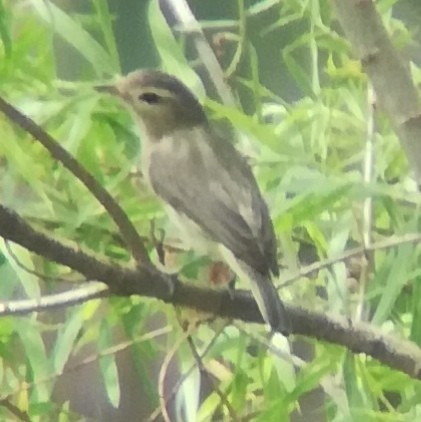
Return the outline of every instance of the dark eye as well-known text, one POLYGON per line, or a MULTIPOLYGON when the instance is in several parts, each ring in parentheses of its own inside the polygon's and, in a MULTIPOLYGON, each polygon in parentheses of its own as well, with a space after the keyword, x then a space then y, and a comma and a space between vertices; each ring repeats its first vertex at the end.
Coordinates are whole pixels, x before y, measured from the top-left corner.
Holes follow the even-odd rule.
POLYGON ((138 97, 139 100, 145 102, 149 104, 155 104, 159 102, 160 98, 157 94, 153 93, 142 93, 144 94, 140 94, 138 97))

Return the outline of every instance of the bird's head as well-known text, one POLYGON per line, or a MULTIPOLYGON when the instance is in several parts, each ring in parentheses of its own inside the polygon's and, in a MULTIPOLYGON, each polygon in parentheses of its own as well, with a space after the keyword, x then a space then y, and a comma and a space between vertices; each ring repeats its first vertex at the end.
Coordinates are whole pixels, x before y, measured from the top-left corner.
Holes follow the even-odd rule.
POLYGON ((107 92, 120 98, 133 114, 135 118, 152 139, 167 135, 178 129, 189 129, 207 122, 206 117, 202 107, 191 91, 178 79, 164 72, 153 70, 138 70, 120 78, 115 84, 97 86, 96 90, 100 92, 107 92))

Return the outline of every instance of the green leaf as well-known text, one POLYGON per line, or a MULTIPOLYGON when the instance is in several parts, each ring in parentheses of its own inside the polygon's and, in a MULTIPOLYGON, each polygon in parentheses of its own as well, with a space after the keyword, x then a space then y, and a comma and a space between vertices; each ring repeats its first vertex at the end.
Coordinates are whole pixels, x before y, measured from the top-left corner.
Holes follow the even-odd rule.
POLYGON ((52 354, 52 365, 56 374, 61 374, 64 368, 64 367, 73 351, 75 342, 81 329, 85 319, 84 316, 83 305, 69 310, 66 314, 66 319, 60 330, 59 330, 52 354))
POLYGON ((398 246, 396 251, 391 251, 387 253, 387 257, 384 261, 381 267, 376 274, 374 280, 375 285, 382 284, 380 300, 376 308, 374 315, 371 320, 373 324, 380 325, 390 318, 392 309, 403 287, 406 283, 408 279, 408 274, 412 260, 408 258, 413 250, 413 246, 410 244, 398 246))
POLYGON ((12 40, 10 34, 10 18, 3 4, 3 0, 0 0, 0 37, 2 41, 4 47, 5 59, 10 58, 12 51, 12 40))
POLYGON ((28 298, 36 299, 40 297, 39 278, 30 272, 35 270, 32 255, 28 250, 16 244, 10 244, 8 249, 4 243, 5 242, 0 242, 0 252, 5 256, 10 267, 14 271, 15 278, 11 280, 15 287, 20 283, 28 298))
POLYGON ((113 345, 112 336, 112 328, 106 319, 101 322, 98 341, 98 350, 101 355, 99 361, 100 369, 105 388, 111 404, 116 408, 119 406, 121 393, 118 376, 118 371, 114 354, 102 354, 113 345))
POLYGON ((278 210, 279 214, 274 220, 277 228, 283 231, 285 224, 288 220, 288 224, 293 226, 301 224, 305 221, 314 219, 316 216, 334 206, 339 200, 347 197, 354 185, 355 184, 349 182, 339 183, 323 184, 319 182, 317 191, 311 188, 305 193, 297 196, 286 204, 284 210, 278 210))
POLYGON ((345 388, 346 393, 350 410, 350 416, 354 414, 354 408, 357 413, 359 409, 367 409, 367 403, 364 399, 364 391, 362 388, 360 378, 357 372, 355 361, 358 357, 353 355, 351 352, 347 351, 345 355, 345 359, 343 365, 343 377, 345 388))
POLYGON ((413 302, 412 311, 412 322, 411 326, 410 339, 416 343, 421 347, 421 280, 420 276, 412 279, 413 281, 412 285, 413 291, 412 298, 413 302))
POLYGON ((15 320, 15 330, 22 344, 26 359, 30 367, 26 369, 27 373, 27 382, 33 382, 34 384, 33 392, 35 401, 47 401, 50 399, 53 382, 45 382, 45 380, 50 379, 52 371, 48 361, 47 354, 41 334, 40 326, 38 325, 36 321, 29 318, 21 318, 17 317, 15 320))
POLYGON ((113 26, 113 22, 114 18, 109 9, 109 4, 107 0, 94 0, 93 2, 95 9, 97 13, 96 17, 99 25, 101 29, 103 37, 109 53, 112 59, 114 68, 120 72, 119 54, 114 33, 113 26))
POLYGON ((118 68, 116 68, 113 60, 105 50, 82 26, 59 8, 51 2, 46 2, 43 0, 30 0, 30 2, 42 20, 50 27, 52 31, 56 33, 77 50, 90 64, 94 70, 97 77, 101 78, 104 75, 113 75, 118 72, 118 68))
POLYGON ((189 87, 195 91, 197 96, 199 97, 203 96, 204 92, 200 79, 190 66, 180 46, 175 39, 160 9, 159 1, 155 0, 151 0, 148 9, 148 19, 153 39, 158 53, 161 60, 163 69, 173 74, 186 83, 189 87), (198 91, 203 95, 197 95, 198 91))

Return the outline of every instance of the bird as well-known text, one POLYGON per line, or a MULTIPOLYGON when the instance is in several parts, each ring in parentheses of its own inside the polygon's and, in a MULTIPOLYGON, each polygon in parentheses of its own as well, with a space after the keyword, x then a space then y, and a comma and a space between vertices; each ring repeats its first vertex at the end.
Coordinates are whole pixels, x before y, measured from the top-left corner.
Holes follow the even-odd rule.
POLYGON ((114 83, 97 86, 97 91, 109 93, 119 98, 131 113, 141 136, 142 146, 140 166, 147 183, 153 192, 163 203, 170 220, 180 232, 180 236, 190 248, 209 255, 221 257, 239 278, 247 280, 264 321, 269 325, 272 331, 287 335, 291 333, 291 322, 272 280, 280 275, 277 259, 277 243, 273 225, 268 209, 249 164, 230 141, 219 133, 207 117, 204 109, 194 94, 181 80, 163 71, 152 69, 141 69, 123 76, 114 83))

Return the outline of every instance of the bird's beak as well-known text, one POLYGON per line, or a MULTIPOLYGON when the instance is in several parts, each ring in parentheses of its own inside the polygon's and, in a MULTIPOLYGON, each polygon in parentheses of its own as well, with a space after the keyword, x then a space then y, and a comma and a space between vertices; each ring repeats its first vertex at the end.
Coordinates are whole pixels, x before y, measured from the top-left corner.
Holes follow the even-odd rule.
POLYGON ((115 85, 98 85, 94 87, 95 90, 100 93, 106 93, 110 94, 114 96, 120 97, 121 95, 120 91, 118 89, 115 85))

